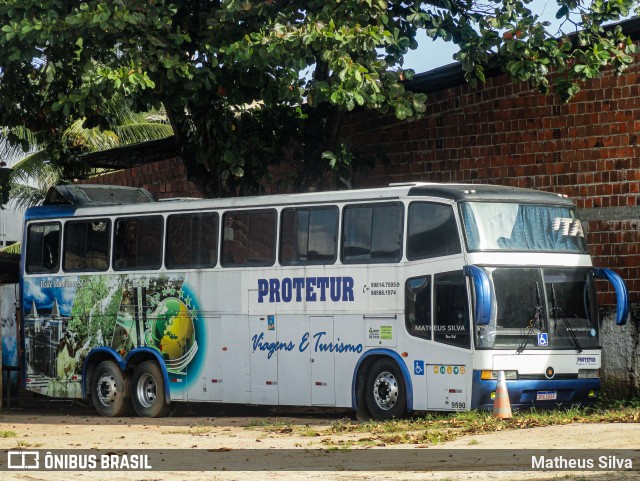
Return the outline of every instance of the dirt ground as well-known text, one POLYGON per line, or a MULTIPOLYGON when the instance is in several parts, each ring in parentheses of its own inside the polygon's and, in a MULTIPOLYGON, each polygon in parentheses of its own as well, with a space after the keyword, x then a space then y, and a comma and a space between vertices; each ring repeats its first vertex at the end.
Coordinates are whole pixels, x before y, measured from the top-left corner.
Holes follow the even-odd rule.
MULTIPOLYGON (((451 471, 418 471, 404 470, 397 472, 349 471, 349 465, 342 471, 323 471, 323 458, 319 455, 314 471, 268 471, 269 459, 276 460, 278 455, 289 456, 292 449, 327 449, 327 441, 345 441, 361 439, 364 433, 326 434, 327 427, 347 417, 349 413, 327 413, 273 412, 245 407, 220 408, 206 413, 189 411, 175 413, 170 417, 159 419, 123 418, 115 419, 99 417, 90 409, 69 404, 47 404, 35 408, 6 410, 0 413, 0 452, 15 449, 82 449, 117 450, 157 448, 218 451, 246 453, 253 449, 267 450, 266 471, 201 472, 197 471, 107 472, 22 471, 0 472, 0 479, 28 481, 45 480, 146 480, 246 480, 265 479, 340 480, 349 479, 372 480, 382 479, 450 481, 515 480, 545 479, 603 481, 640 479, 639 465, 631 472, 524 472, 490 471, 465 472, 451 471)), ((571 424, 571 425, 504 431, 481 435, 463 436, 453 441, 432 445, 393 445, 381 449, 400 449, 399 454, 411 454, 411 450, 452 450, 478 450, 496 448, 501 450, 540 448, 640 449, 640 424, 571 424)))

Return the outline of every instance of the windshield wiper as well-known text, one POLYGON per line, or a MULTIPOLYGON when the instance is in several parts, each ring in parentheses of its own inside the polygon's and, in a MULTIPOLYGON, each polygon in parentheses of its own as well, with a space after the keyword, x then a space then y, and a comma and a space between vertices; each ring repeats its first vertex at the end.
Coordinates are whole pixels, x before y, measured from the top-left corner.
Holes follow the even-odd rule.
POLYGON ((534 329, 542 330, 542 324, 543 316, 542 318, 543 307, 541 303, 541 299, 539 287, 539 283, 537 282, 535 283, 536 291, 536 304, 534 308, 532 319, 530 320, 528 328, 528 332, 524 334, 518 347, 516 351, 517 354, 521 354, 526 348, 529 342, 530 337, 533 333, 534 329))
POLYGON ((552 304, 552 311, 557 331, 558 319, 558 314, 564 323, 568 333, 572 340, 578 353, 580 353, 583 351, 579 342, 569 322, 564 314, 560 308, 556 305, 555 289, 553 284, 551 284, 552 304))

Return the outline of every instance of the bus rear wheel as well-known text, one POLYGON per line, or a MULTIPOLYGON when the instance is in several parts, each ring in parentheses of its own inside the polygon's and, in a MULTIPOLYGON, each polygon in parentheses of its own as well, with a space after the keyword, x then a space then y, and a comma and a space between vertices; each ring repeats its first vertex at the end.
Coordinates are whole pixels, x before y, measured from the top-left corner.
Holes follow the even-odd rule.
POLYGON ((162 417, 168 415, 169 407, 165 401, 165 387, 163 373, 155 361, 144 361, 135 369, 132 380, 132 400, 133 406, 137 414, 144 417, 162 417))
POLYGON ((130 409, 129 388, 129 381, 126 376, 113 361, 106 360, 97 365, 92 377, 91 388, 92 399, 94 406, 99 414, 108 417, 119 417, 127 414, 130 409))
POLYGON ((377 420, 387 420, 401 417, 405 414, 406 404, 406 389, 404 379, 402 374, 396 363, 389 359, 385 358, 378 360, 373 364, 368 373, 365 390, 365 399, 370 413, 373 418, 377 420))

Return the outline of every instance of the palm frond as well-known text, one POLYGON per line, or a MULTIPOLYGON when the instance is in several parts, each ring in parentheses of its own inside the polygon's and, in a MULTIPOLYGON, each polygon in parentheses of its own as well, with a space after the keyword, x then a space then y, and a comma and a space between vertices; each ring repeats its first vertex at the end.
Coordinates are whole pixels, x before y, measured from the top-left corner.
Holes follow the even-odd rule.
POLYGON ((157 108, 152 108, 147 111, 140 112, 133 109, 131 101, 119 95, 116 95, 108 99, 105 99, 102 106, 104 111, 110 115, 116 121, 118 125, 124 125, 128 124, 149 122, 160 123, 169 123, 168 117, 164 106, 157 108))
MULTIPOLYGON (((74 122, 64 131, 62 139, 69 146, 80 147, 85 151, 92 152, 106 150, 120 146, 151 140, 162 139, 174 134, 164 107, 146 112, 138 112, 134 111, 130 100, 117 95, 104 101, 103 109, 115 123, 111 130, 84 127, 85 119, 80 119, 74 122)), ((55 185, 61 181, 60 171, 50 163, 46 149, 34 150, 25 153, 19 145, 15 146, 15 139, 25 139, 24 145, 38 146, 34 134, 24 128, 10 130, 0 127, 0 159, 13 166, 11 177, 11 198, 17 207, 22 208, 42 203, 50 186, 55 185), (14 144, 8 141, 9 136, 14 138, 14 144)))
POLYGON ((35 136, 32 132, 25 128, 14 128, 10 129, 6 128, 0 128, 0 160, 5 162, 10 166, 14 164, 34 150, 33 146, 36 144, 35 136), (15 143, 16 138, 24 141, 21 144, 15 143), (14 138, 14 143, 9 140, 10 136, 14 138))
POLYGON ((48 156, 45 150, 41 150, 27 156, 15 163, 12 169, 11 180, 12 184, 24 183, 35 184, 43 188, 57 183, 60 179, 59 171, 48 162, 48 156))
POLYGON ((1 248, 0 247, 0 252, 6 253, 9 254, 21 254, 21 244, 22 243, 18 242, 17 243, 1 248))
POLYGON ((120 142, 117 135, 113 132, 109 130, 102 130, 98 128, 93 128, 89 129, 84 127, 84 119, 76 121, 63 132, 63 140, 70 145, 83 147, 86 151, 94 151, 107 150, 119 146, 120 142))
POLYGON ((115 128, 115 131, 120 140, 121 145, 133 144, 134 143, 165 138, 173 135, 173 130, 171 126, 163 123, 156 123, 147 122, 143 123, 137 123, 125 125, 121 125, 115 128))
POLYGON ((22 209, 42 204, 48 191, 49 185, 45 188, 40 188, 22 184, 13 185, 10 194, 12 203, 17 209, 22 209))

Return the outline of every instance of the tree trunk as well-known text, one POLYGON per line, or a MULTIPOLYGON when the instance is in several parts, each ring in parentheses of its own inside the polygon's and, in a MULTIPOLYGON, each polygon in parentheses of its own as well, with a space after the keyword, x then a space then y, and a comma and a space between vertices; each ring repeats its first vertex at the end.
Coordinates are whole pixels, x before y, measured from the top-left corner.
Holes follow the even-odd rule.
MULTIPOLYGON (((210 145, 197 145, 189 141, 189 137, 194 137, 193 131, 189 136, 189 129, 194 130, 198 133, 201 133, 201 127, 192 123, 184 106, 175 106, 166 101, 165 109, 174 133, 182 161, 185 168, 188 180, 194 183, 199 189, 202 194, 207 198, 223 197, 225 193, 222 187, 214 160, 205 156, 202 161, 198 161, 198 156, 197 154, 199 150, 205 151, 209 150, 210 145)), ((200 135, 196 138, 204 139, 204 136, 200 135)))

